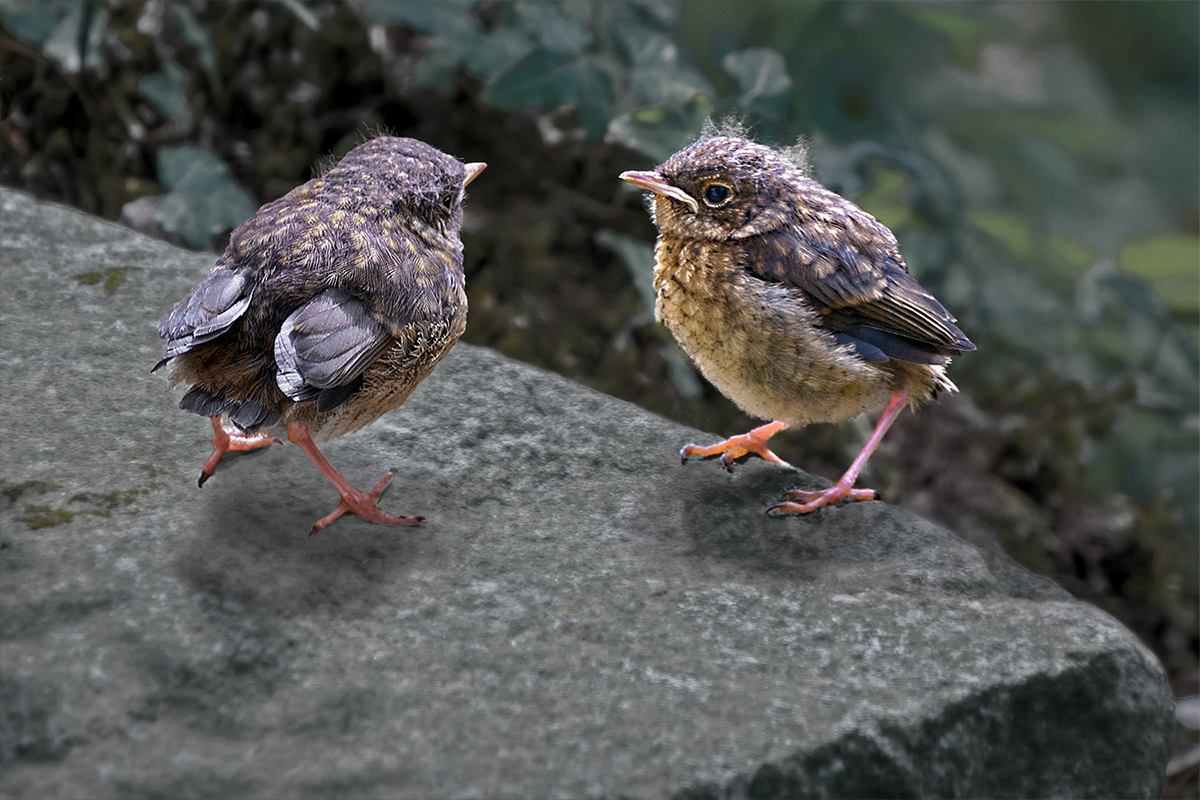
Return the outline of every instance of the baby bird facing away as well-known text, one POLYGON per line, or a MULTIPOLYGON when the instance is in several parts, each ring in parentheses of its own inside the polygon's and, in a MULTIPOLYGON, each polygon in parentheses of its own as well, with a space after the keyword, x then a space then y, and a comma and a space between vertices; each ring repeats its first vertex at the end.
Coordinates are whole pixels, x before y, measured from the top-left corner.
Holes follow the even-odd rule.
POLYGON ((681 449, 681 458, 718 456, 726 469, 750 453, 787 465, 766 447, 768 438, 787 427, 838 421, 883 408, 883 415, 866 445, 840 480, 829 489, 812 492, 793 489, 772 511, 806 513, 844 499, 874 499, 873 490, 853 488, 858 474, 902 408, 923 403, 942 390, 957 390, 944 371, 950 357, 975 349, 943 307, 909 275, 893 234, 870 214, 804 176, 798 166, 773 149, 738 137, 705 137, 678 152, 652 172, 625 172, 619 177, 652 193, 651 214, 660 231, 655 250, 656 313, 710 382, 748 414, 775 421, 707 448, 690 444, 681 449))
POLYGON ((345 436, 401 405, 465 330, 467 310, 460 233, 464 189, 487 165, 463 163, 414 138, 378 137, 353 149, 330 171, 266 205, 233 232, 229 246, 207 277, 159 324, 159 335, 169 343, 154 371, 170 363, 170 385, 189 385, 179 407, 212 419, 214 452, 203 465, 199 483, 202 487, 226 453, 271 445, 285 432, 340 493, 339 507, 313 525, 311 536, 347 512, 377 523, 415 524, 424 517, 390 517, 376 503, 393 474, 387 473, 370 492, 355 491, 318 449, 316 443, 345 436))

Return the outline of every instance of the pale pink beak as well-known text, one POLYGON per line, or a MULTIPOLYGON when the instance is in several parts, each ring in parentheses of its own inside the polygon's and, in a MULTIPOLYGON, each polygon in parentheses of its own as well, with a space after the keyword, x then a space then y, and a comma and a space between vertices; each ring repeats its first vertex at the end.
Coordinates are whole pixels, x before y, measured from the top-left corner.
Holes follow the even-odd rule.
POLYGON ((473 162, 465 165, 466 169, 466 178, 464 182, 464 187, 477 177, 488 165, 484 162, 473 162))
POLYGON ((647 172, 627 171, 620 174, 619 178, 639 187, 664 197, 682 202, 690 208, 693 213, 698 213, 699 209, 698 202, 684 191, 669 183, 660 175, 656 172, 647 172))

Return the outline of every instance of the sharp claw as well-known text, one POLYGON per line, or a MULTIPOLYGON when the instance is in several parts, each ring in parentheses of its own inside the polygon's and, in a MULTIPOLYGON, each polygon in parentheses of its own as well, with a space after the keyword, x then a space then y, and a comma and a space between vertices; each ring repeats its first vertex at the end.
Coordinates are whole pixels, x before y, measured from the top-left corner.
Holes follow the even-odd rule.
POLYGON ((426 520, 423 516, 410 517, 389 515, 378 506, 378 500, 396 473, 389 471, 366 493, 352 491, 351 496, 343 496, 337 508, 327 516, 317 521, 309 533, 310 537, 346 514, 353 514, 367 521, 378 524, 415 524, 426 520))
POLYGON ((214 451, 203 464, 198 486, 202 488, 205 483, 214 473, 224 456, 232 452, 241 452, 283 443, 279 438, 262 433, 248 435, 227 430, 219 417, 211 417, 210 422, 214 431, 213 440, 214 451))
POLYGON ((707 460, 720 457, 719 463, 722 468, 731 473, 735 465, 742 459, 754 453, 766 460, 785 466, 791 466, 766 448, 765 443, 771 436, 788 426, 784 422, 776 421, 756 428, 744 435, 732 437, 716 444, 707 447, 690 444, 684 446, 680 452, 681 459, 685 464, 690 456, 697 455, 707 460))

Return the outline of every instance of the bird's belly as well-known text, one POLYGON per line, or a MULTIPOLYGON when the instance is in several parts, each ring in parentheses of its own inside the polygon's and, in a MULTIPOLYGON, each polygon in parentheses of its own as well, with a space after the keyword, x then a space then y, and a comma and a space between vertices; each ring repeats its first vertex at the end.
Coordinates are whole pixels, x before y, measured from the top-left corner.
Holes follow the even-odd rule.
POLYGON ((887 405, 890 378, 888 373, 836 344, 828 331, 815 326, 815 312, 792 290, 745 276, 734 276, 720 283, 717 297, 696 298, 686 285, 674 284, 674 291, 659 292, 659 316, 708 380, 747 413, 762 419, 782 420, 794 426, 843 420, 887 405))

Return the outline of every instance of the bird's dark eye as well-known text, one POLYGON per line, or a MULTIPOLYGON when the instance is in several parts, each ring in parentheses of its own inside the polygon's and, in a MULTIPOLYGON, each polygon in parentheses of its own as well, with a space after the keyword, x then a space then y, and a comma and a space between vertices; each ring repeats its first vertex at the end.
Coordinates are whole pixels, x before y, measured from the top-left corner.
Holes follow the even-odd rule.
POLYGON ((714 207, 719 206, 728 200, 731 195, 731 191, 729 187, 721 184, 711 184, 704 190, 703 197, 707 204, 714 207))

